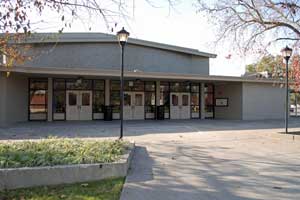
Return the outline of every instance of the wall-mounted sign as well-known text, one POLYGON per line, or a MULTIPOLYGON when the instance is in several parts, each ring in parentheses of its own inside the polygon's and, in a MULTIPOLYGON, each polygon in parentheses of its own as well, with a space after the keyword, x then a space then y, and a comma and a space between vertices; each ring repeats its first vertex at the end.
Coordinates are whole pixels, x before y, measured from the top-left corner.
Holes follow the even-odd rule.
POLYGON ((216 98, 215 101, 215 106, 218 107, 227 107, 228 105, 228 98, 216 98))

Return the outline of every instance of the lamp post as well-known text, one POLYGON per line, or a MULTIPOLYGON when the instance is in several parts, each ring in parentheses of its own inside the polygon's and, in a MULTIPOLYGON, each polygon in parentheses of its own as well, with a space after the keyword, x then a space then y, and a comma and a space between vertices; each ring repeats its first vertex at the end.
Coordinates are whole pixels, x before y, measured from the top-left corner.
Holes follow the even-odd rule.
POLYGON ((117 33, 118 40, 121 47, 121 70, 120 87, 120 123, 121 121, 120 128, 120 135, 119 139, 122 139, 123 137, 123 116, 124 98, 124 48, 127 42, 129 36, 129 32, 126 31, 123 26, 122 30, 121 30, 118 32, 117 33))
POLYGON ((287 46, 281 50, 282 55, 284 58, 286 62, 286 93, 285 106, 286 104, 285 113, 285 133, 288 133, 288 126, 289 110, 289 80, 288 76, 289 74, 288 63, 290 58, 292 54, 292 49, 287 46))

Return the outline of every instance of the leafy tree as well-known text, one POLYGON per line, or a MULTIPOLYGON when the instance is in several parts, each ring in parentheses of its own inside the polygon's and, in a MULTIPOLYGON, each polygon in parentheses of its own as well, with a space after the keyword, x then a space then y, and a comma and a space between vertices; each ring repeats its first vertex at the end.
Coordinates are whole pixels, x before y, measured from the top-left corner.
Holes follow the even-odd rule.
POLYGON ((281 56, 280 56, 266 55, 268 56, 263 56, 258 62, 251 64, 247 65, 246 68, 246 72, 262 72, 266 71, 272 74, 277 72, 281 70, 283 65, 283 64, 281 56))

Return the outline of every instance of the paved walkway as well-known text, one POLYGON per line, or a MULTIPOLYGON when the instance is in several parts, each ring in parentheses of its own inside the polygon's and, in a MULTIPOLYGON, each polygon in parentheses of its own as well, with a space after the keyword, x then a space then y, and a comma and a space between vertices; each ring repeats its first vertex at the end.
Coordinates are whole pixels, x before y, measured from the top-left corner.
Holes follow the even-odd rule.
POLYGON ((204 131, 193 130, 195 132, 152 135, 145 135, 141 137, 134 137, 138 145, 129 174, 126 181, 121 197, 121 200, 198 200, 235 200, 239 199, 250 200, 262 199, 279 200, 300 200, 300 135, 286 135, 278 133, 283 129, 277 129, 273 122, 262 124, 252 124, 253 128, 245 126, 244 130, 234 127, 232 128, 238 130, 204 131))
MULTIPOLYGON (((236 130, 242 130, 265 129, 273 128, 283 132, 284 120, 247 121, 219 120, 171 120, 157 121, 148 120, 144 121, 126 121, 124 127, 124 136, 129 137, 135 136, 142 137, 150 135, 152 136, 164 134, 184 133, 187 134, 197 132, 218 132, 236 130)), ((13 139, 34 139, 45 138, 50 136, 65 137, 94 138, 99 138, 118 137, 119 133, 120 121, 109 121, 111 122, 101 121, 63 122, 28 122, 15 124, 11 126, 3 128, 0 127, 0 140, 13 139)), ((290 127, 299 127, 300 118, 290 119, 290 127)))
MULTIPOLYGON (((233 200, 237 199, 252 200, 264 199, 277 200, 300 200, 300 135, 287 135, 279 133, 283 130, 284 125, 283 121, 274 120, 264 121, 238 121, 188 120, 186 121, 161 121, 125 122, 125 139, 136 141, 137 146, 132 165, 121 196, 121 200, 212 200, 233 200)), ((98 138, 117 137, 119 132, 119 125, 117 121, 111 122, 96 121, 75 123, 66 122, 44 123, 23 123, 12 127, 0 128, 0 139, 29 139, 42 138, 51 135, 67 137, 87 137, 98 138)), ((300 131, 300 119, 292 119, 290 125, 292 131, 300 131)))

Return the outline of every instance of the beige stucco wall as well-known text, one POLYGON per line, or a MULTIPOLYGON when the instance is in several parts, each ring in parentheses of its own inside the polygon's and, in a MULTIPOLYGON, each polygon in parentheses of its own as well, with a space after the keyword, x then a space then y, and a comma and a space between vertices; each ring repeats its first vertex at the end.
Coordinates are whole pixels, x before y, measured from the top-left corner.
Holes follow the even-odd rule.
MULTIPOLYGON (((36 44, 31 48, 31 52, 28 53, 33 56, 33 61, 25 64, 25 66, 32 67, 63 68, 96 69, 100 69, 119 70, 121 59, 120 60, 121 53, 120 46, 116 43, 58 43, 57 45, 51 44, 36 44)), ((130 71, 139 70, 143 72, 164 72, 171 73, 194 74, 209 75, 209 58, 204 57, 155 48, 129 44, 125 48, 125 70, 130 71)))
POLYGON ((2 72, 0 80, 0 94, 1 92, 0 101, 0 125, 3 126, 16 122, 27 121, 28 109, 28 78, 24 76, 12 73, 9 78, 4 77, 6 76, 2 72))
POLYGON ((278 85, 273 84, 253 83, 243 83, 243 120, 251 120, 256 119, 254 120, 265 119, 279 119, 284 118, 285 104, 285 90, 278 85))
POLYGON ((228 107, 215 107, 215 118, 218 119, 225 119, 238 120, 242 119, 242 83, 221 83, 215 85, 215 98, 228 98, 228 107))

